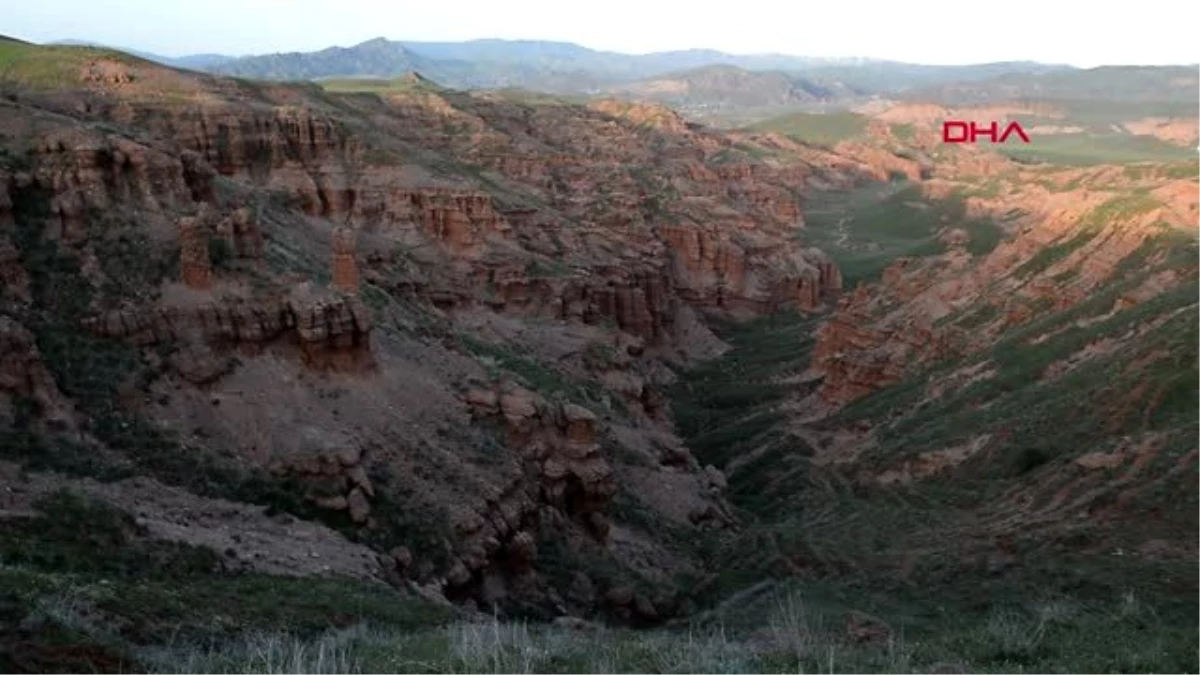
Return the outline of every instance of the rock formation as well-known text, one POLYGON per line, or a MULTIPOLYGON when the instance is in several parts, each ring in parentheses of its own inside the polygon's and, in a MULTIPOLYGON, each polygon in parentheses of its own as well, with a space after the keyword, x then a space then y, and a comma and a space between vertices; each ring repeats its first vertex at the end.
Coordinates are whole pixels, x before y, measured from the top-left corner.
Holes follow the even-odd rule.
POLYGON ((602 457, 597 439, 597 419, 594 413, 576 404, 550 404, 536 394, 520 387, 500 388, 492 390, 476 389, 467 393, 466 400, 478 418, 494 417, 503 421, 509 443, 521 453, 527 463, 535 468, 545 500, 568 516, 587 526, 599 537, 605 537, 609 529, 603 513, 616 490, 612 469, 602 457))
POLYGON ((276 299, 253 302, 235 301, 215 302, 192 309, 166 308, 155 310, 117 310, 87 320, 85 326, 97 334, 125 339, 139 345, 168 344, 198 340, 215 346, 260 349, 282 338, 299 346, 305 364, 317 370, 362 371, 372 366, 370 335, 372 324, 370 314, 356 297, 337 299, 276 299))
POLYGON ((196 156, 188 154, 173 155, 122 137, 106 136, 78 127, 50 133, 40 140, 33 152, 36 168, 33 173, 37 186, 52 193, 49 210, 58 231, 57 236, 68 242, 79 242, 86 236, 88 216, 122 204, 133 205, 152 214, 164 214, 175 208, 189 207, 196 198, 203 199, 212 194, 211 169, 196 164, 196 156))
POLYGON ((247 206, 234 209, 221 219, 216 228, 217 236, 225 240, 233 256, 240 259, 255 260, 261 260, 263 255, 263 235, 254 215, 254 211, 247 206))
POLYGON ((7 316, 0 316, 0 415, 7 413, 14 397, 19 397, 30 400, 38 407, 37 415, 49 427, 61 431, 74 426, 71 408, 44 364, 33 335, 23 326, 7 316))
POLYGON ((332 237, 332 287, 336 290, 349 293, 357 293, 359 286, 359 274, 355 258, 356 240, 356 234, 351 228, 341 227, 334 230, 332 237))
POLYGON ((179 220, 180 258, 181 281, 189 287, 200 290, 211 289, 212 266, 210 255, 210 233, 204 216, 185 216, 179 220))

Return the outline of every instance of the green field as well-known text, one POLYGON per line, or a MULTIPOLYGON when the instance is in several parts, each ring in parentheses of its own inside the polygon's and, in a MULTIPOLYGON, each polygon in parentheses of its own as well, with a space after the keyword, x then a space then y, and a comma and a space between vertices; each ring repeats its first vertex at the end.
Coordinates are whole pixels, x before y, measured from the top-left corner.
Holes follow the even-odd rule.
POLYGON ((827 147, 831 147, 840 142, 858 137, 867 130, 867 117, 851 112, 840 112, 824 114, 800 112, 781 116, 755 123, 746 128, 750 131, 780 133, 809 144, 827 147))
POLYGON ((964 217, 965 208, 960 198, 929 200, 922 196, 918 187, 902 182, 872 184, 844 192, 814 193, 809 195, 804 207, 807 227, 798 236, 826 251, 839 263, 847 286, 875 279, 896 257, 933 255, 945 251, 945 244, 938 240, 937 233, 943 228, 952 227, 966 230, 970 237, 967 248, 972 254, 981 255, 991 251, 1002 237, 1002 231, 996 223, 983 219, 969 220, 964 217))
POLYGON ((1032 135, 1030 144, 1015 142, 1010 138, 1009 142, 998 147, 1003 154, 1022 162, 1070 165, 1120 164, 1151 161, 1164 162, 1185 160, 1196 157, 1196 149, 1177 146, 1152 137, 1138 136, 1121 133, 1081 133, 1077 134, 1032 135))
POLYGON ((383 93, 425 91, 443 91, 442 87, 431 81, 414 76, 402 76, 390 79, 376 78, 330 78, 317 81, 320 86, 327 91, 335 93, 383 93))
POLYGON ((80 79, 80 68, 87 61, 101 58, 135 65, 144 62, 136 57, 110 49, 79 46, 49 46, 35 45, 8 39, 0 39, 0 85, 7 83, 43 88, 62 87, 77 84, 80 79))

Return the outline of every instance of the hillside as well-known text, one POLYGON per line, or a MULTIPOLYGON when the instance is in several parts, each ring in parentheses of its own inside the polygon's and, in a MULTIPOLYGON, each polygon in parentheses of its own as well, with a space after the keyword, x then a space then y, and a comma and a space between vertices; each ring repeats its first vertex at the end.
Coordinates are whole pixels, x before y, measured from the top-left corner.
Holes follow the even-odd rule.
MULTIPOLYGON (((1014 99, 996 103, 964 106, 947 106, 926 102, 876 102, 856 108, 857 114, 888 123, 895 133, 911 137, 915 134, 935 138, 940 136, 942 122, 948 120, 972 122, 983 128, 994 122, 1004 129, 1012 120, 1020 123, 1031 140, 1027 144, 1013 138, 1003 145, 993 145, 994 149, 1025 163, 1042 163, 1076 166, 1146 162, 1179 162, 1194 158, 1200 120, 1194 104, 1161 100, 1136 102, 1114 100, 1083 103, 1054 97, 1048 93, 1034 100, 1014 99)), ((1200 96, 1194 82, 1191 90, 1200 96)), ((985 135, 979 142, 989 144, 985 135)))
POLYGON ((778 71, 751 71, 731 66, 717 65, 661 75, 651 79, 606 87, 607 92, 633 99, 659 102, 675 108, 692 119, 715 124, 735 124, 740 121, 755 120, 786 110, 838 108, 848 104, 857 98, 864 98, 868 92, 852 89, 839 82, 815 80, 778 71))
MULTIPOLYGON (((1195 671, 1197 599, 1197 177, 1195 161, 1071 167, 1016 162, 984 147, 949 147, 909 108, 848 115, 832 128, 803 115, 729 132, 700 125, 661 104, 612 99, 577 100, 522 90, 462 91, 416 74, 284 83, 190 73, 100 48, 1 43, 0 57, 0 665, 10 671, 252 670, 427 671, 1195 671)), ((304 66, 329 72, 336 57, 304 66)))
POLYGON ((1195 104, 1191 93, 1196 90, 1200 77, 1195 66, 1107 66, 1089 69, 1039 73, 999 74, 995 77, 971 83, 953 83, 938 87, 916 90, 905 95, 909 100, 934 101, 950 105, 964 105, 1019 101, 1052 103, 1057 102, 1075 103, 1082 106, 1086 103, 1100 111, 1106 110, 1106 106, 1126 107, 1159 103, 1195 104))

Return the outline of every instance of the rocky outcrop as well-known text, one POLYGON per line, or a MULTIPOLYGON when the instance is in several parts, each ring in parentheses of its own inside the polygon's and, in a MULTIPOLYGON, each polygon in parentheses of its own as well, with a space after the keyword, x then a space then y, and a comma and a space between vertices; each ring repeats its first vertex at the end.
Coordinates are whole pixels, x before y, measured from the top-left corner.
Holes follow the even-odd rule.
POLYGON ((298 306, 292 305, 286 316, 294 317, 296 334, 307 366, 319 370, 362 371, 372 367, 370 336, 372 325, 369 311, 355 298, 342 298, 298 306))
POLYGON ((70 243, 81 242, 88 232, 87 214, 101 212, 120 204, 136 207, 154 214, 165 214, 174 209, 189 207, 195 200, 210 198, 212 193, 212 174, 193 154, 171 155, 123 137, 106 136, 76 128, 47 134, 34 148, 33 157, 36 168, 33 173, 37 186, 51 193, 49 208, 52 221, 57 227, 50 235, 70 243))
POLYGON ((208 290, 211 286, 212 267, 209 248, 210 232, 204 217, 182 217, 179 222, 180 252, 180 272, 183 283, 192 289, 208 290))
POLYGON ((496 211, 490 196, 474 193, 457 193, 446 191, 422 190, 399 193, 396 197, 401 207, 393 211, 397 215, 407 214, 416 219, 425 234, 444 244, 452 253, 466 253, 479 244, 484 236, 491 233, 504 234, 511 228, 496 211))
POLYGON ((671 252, 676 289, 682 298, 694 304, 758 313, 794 308, 811 311, 820 306, 823 297, 841 289, 841 276, 835 264, 822 252, 793 245, 759 234, 742 232, 734 234, 714 228, 704 229, 693 226, 664 226, 659 230, 671 252))
POLYGON ((32 401, 38 408, 39 418, 51 429, 64 430, 74 426, 70 404, 58 389, 53 377, 43 362, 34 337, 24 326, 7 316, 0 316, 0 415, 4 415, 15 397, 32 401))
POLYGON ((299 347, 303 362, 317 370, 362 371, 372 367, 370 339, 372 324, 369 311, 355 298, 344 297, 335 299, 298 300, 290 299, 215 302, 192 309, 169 308, 113 311, 87 320, 84 326, 98 334, 127 339, 139 345, 205 343, 220 348, 239 348, 260 349, 281 340, 299 347))
POLYGON ((910 365, 930 360, 946 358, 960 351, 963 340, 959 331, 951 327, 934 328, 925 316, 906 317, 895 325, 881 324, 873 318, 867 288, 859 287, 853 296, 842 297, 836 312, 818 329, 809 374, 822 378, 818 393, 824 402, 837 406, 846 404, 885 386, 899 382, 910 365))
POLYGON ((342 444, 332 443, 315 430, 303 429, 300 433, 306 436, 299 441, 309 450, 296 458, 282 458, 273 460, 269 468, 272 474, 296 479, 308 488, 308 497, 316 506, 333 511, 344 511, 354 524, 368 526, 372 509, 371 501, 376 495, 375 488, 367 472, 368 462, 361 447, 352 440, 344 440, 342 444))
POLYGON ((477 418, 497 418, 502 422, 510 445, 518 450, 540 483, 542 499, 602 538, 608 535, 608 525, 604 512, 616 491, 616 485, 611 468, 602 456, 597 438, 597 419, 594 413, 579 405, 568 403, 551 404, 532 392, 516 386, 493 389, 475 389, 467 393, 465 398, 477 418))
POLYGON ((355 258, 356 242, 356 236, 353 230, 344 227, 335 229, 332 236, 332 287, 340 292, 357 293, 359 286, 359 274, 355 258))
POLYGON ((905 355, 898 346, 889 343, 889 332, 870 328, 870 317, 864 310, 861 300, 857 303, 850 298, 843 298, 838 309, 818 330, 810 371, 815 375, 823 377, 819 392, 824 401, 837 405, 848 403, 879 388, 899 381, 903 373, 905 355))
POLYGON ((215 228, 215 235, 225 241, 233 256, 240 259, 260 261, 263 256, 264 238, 253 210, 248 207, 240 207, 232 210, 219 220, 215 228))
MULTIPOLYGON (((613 319, 625 330, 654 341, 669 337, 670 304, 681 299, 708 307, 757 312, 790 306, 812 311, 838 286, 836 269, 828 258, 795 242, 795 230, 803 225, 793 180, 802 180, 802 168, 777 169, 758 162, 723 164, 708 161, 730 144, 716 134, 685 123, 666 108, 609 102, 588 108, 518 107, 490 97, 450 100, 436 94, 391 97, 372 117, 386 134, 495 169, 531 191, 523 207, 500 209, 488 193, 436 184, 368 149, 348 125, 326 112, 287 100, 269 109, 228 100, 186 109, 157 109, 146 119, 146 129, 188 149, 173 165, 160 165, 159 151, 123 140, 106 141, 117 151, 48 137, 40 160, 54 193, 54 210, 63 221, 78 222, 84 208, 101 208, 137 190, 146 209, 161 211, 170 203, 213 201, 213 174, 288 194, 305 214, 353 224, 356 231, 383 232, 408 250, 434 241, 445 258, 427 262, 449 270, 430 282, 416 277, 406 280, 435 296, 473 296, 472 300, 504 300, 504 308, 560 304, 568 317, 582 301, 590 312, 613 319), (603 279, 611 291, 592 281, 564 288, 557 282, 517 278, 495 261, 531 258, 519 251, 534 244, 541 255, 570 257, 581 268, 622 270, 603 279), (442 127, 451 122, 471 127, 473 134, 444 134, 442 127), (679 222, 706 222, 702 234, 686 235, 679 222), (693 237, 706 238, 704 255, 697 259, 693 237), (448 260, 473 262, 474 267, 445 265, 448 260), (569 239, 569 252, 550 244, 569 239), (55 165, 74 164, 76 168, 50 172, 55 165), (130 187, 121 187, 126 174, 136 177, 130 187), (519 120, 523 134, 506 132, 519 120), (665 146, 651 153, 648 139, 665 146)), ((224 240, 237 258, 260 258, 263 238, 247 209, 236 209, 211 227, 210 240, 224 240)), ((199 236, 188 236, 180 272, 189 286, 207 289, 211 282, 199 236)), ((347 241, 335 238, 334 286, 354 289, 347 241)))
POLYGON ((155 120, 161 131, 172 136, 185 147, 196 152, 222 176, 263 176, 273 171, 292 171, 298 168, 326 163, 337 165, 348 155, 352 157, 359 151, 359 143, 333 119, 303 107, 282 106, 266 112, 256 111, 246 107, 225 107, 216 106, 191 109, 167 119, 155 120))
MULTIPOLYGON (((502 604, 515 596, 540 597, 547 592, 538 574, 538 548, 534 534, 546 519, 567 521, 601 543, 608 537, 609 525, 604 514, 617 488, 612 470, 600 454, 596 416, 583 407, 568 403, 551 403, 532 392, 519 387, 502 385, 471 389, 462 396, 475 419, 497 423, 510 448, 517 453, 524 470, 501 484, 484 487, 481 502, 472 508, 464 504, 452 509, 450 525, 454 535, 453 552, 438 572, 446 594, 455 599, 471 598, 489 608, 502 604)), ((334 476, 332 487, 317 502, 327 508, 346 511, 355 522, 369 523, 371 491, 344 469, 349 458, 335 452, 303 469, 312 481, 329 481, 321 476, 334 476), (355 493, 361 503, 355 517, 355 493)), ((400 578, 418 575, 414 561, 418 556, 406 550, 397 550, 386 561, 387 572, 400 578)))
MULTIPOLYGON (((16 178, 7 172, 0 170, 0 303, 7 301, 26 303, 31 300, 28 274, 21 264, 20 253, 11 237, 14 232, 13 205, 11 189, 16 183, 16 178)), ((0 309, 5 305, 0 304, 0 309)))
POLYGON ((20 262, 20 253, 0 225, 0 299, 7 299, 6 296, 18 302, 29 302, 31 298, 30 293, 29 278, 20 262))

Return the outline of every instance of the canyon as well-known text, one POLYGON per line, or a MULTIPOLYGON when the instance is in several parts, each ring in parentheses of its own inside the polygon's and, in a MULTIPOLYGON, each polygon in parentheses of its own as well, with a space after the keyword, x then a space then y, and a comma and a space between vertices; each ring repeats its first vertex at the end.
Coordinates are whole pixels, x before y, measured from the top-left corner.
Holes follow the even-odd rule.
MULTIPOLYGON (((280 86, 237 96, 227 82, 116 61, 92 62, 68 106, 54 92, 26 91, 5 102, 2 127, 29 164, 4 169, 6 270, 12 362, 5 367, 7 411, 34 402, 28 425, 62 441, 101 448, 127 445, 99 428, 98 415, 129 415, 145 421, 145 433, 181 452, 223 457, 229 471, 294 480, 305 508, 363 540, 377 539, 384 559, 404 547, 402 572, 383 564, 392 581, 434 588, 494 608, 509 600, 509 586, 546 607, 566 592, 539 576, 534 538, 548 528, 593 556, 645 558, 637 574, 667 574, 661 544, 606 520, 621 479, 607 457, 616 445, 645 459, 624 469, 640 482, 664 481, 680 491, 683 503, 664 505, 664 518, 725 526, 729 508, 673 432, 660 385, 672 377, 667 365, 722 349, 701 318, 707 311, 742 317, 776 310, 817 311, 840 292, 839 268, 820 250, 805 245, 794 174, 759 165, 706 165, 706 158, 731 143, 719 133, 689 126, 668 108, 601 103, 591 107, 526 106, 491 97, 425 91, 368 100, 280 86), (48 374, 30 329, 75 331, 72 358, 102 342, 131 360, 131 371, 112 374, 120 397, 102 412, 66 399, 101 397, 48 374), (424 510, 407 516, 429 530, 416 538, 386 510, 424 510), (157 78, 171 78, 183 101, 162 103, 157 78), (389 490, 415 494, 412 506, 382 492, 380 475, 392 477, 389 490), (69 295, 50 297, 65 275, 77 286, 69 295), (462 451, 464 445, 488 448, 489 460, 462 451), (562 387, 539 395, 529 390, 547 381, 562 387)), ((660 620, 665 613, 636 593, 628 602, 660 620)), ((582 582, 603 589, 628 586, 621 577, 582 582)), ((840 170, 839 181, 871 173, 866 165, 840 170)), ((213 486, 198 495, 219 498, 229 486, 213 486)), ((143 467, 166 485, 181 479, 143 467)))
MULTIPOLYGON (((749 622, 773 590, 843 581, 902 593, 917 585, 966 600, 974 590, 1031 585, 1109 593, 1133 583, 1148 602, 1194 589, 1195 550, 1195 478, 1196 219, 1200 214, 1194 169, 1172 165, 1053 167, 1018 162, 980 149, 942 147, 930 112, 916 105, 878 114, 863 137, 822 148, 773 132, 712 130, 662 105, 603 99, 577 104, 505 91, 451 91, 415 75, 380 93, 336 93, 312 84, 252 82, 174 70, 112 52, 55 48, 52 84, 41 75, 8 80, 0 106, 0 457, 4 518, 27 518, 58 488, 133 512, 147 541, 218 551, 212 573, 351 577, 462 615, 603 623, 646 629, 711 619, 749 622), (1060 579, 1042 568, 1061 560, 1103 571, 1060 579), (891 118, 915 127, 900 139, 891 118)), ((856 600, 845 632, 854 643, 886 642, 892 630, 856 600)))

